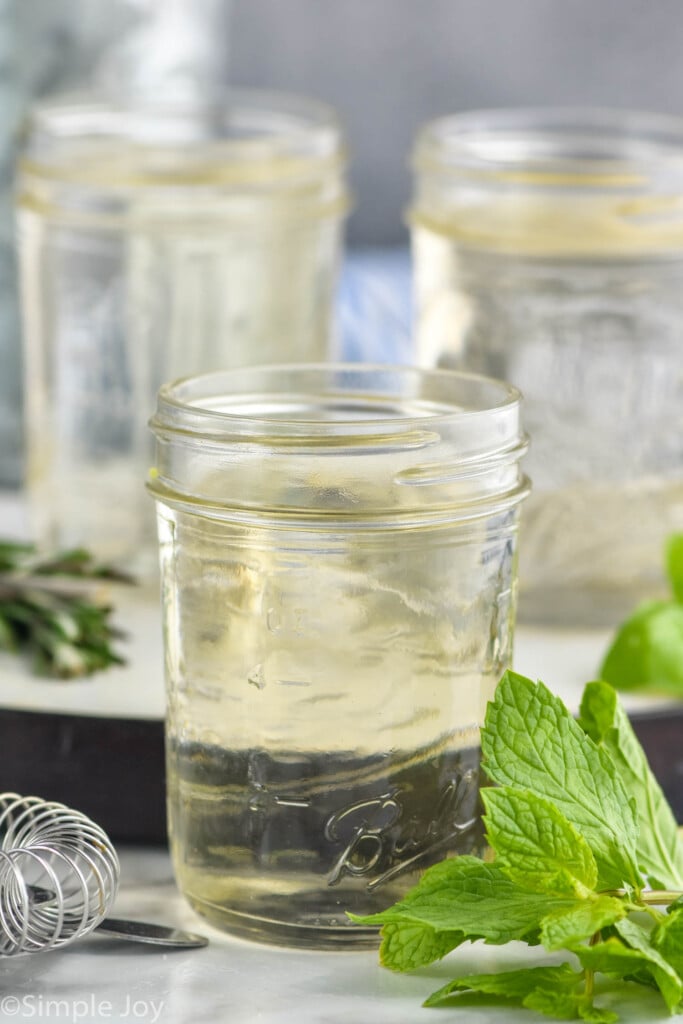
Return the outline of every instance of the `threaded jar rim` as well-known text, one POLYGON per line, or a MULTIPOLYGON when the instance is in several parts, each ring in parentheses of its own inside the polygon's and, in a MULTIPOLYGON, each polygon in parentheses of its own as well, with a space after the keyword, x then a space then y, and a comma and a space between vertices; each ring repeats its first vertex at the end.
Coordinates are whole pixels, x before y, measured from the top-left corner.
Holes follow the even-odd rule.
POLYGON ((457 519, 490 514, 492 508, 518 504, 529 488, 518 467, 527 445, 520 421, 520 392, 509 384, 477 375, 445 370, 424 370, 414 367, 359 364, 283 364, 218 372, 172 382, 160 388, 156 412, 149 423, 157 439, 157 462, 148 487, 163 504, 193 504, 196 511, 225 507, 324 517, 404 516, 440 512, 457 519), (269 474, 281 475, 281 483, 268 486, 269 474))
POLYGON ((635 257, 651 255, 677 255, 683 248, 683 119, 666 115, 597 108, 548 107, 472 111, 440 118, 425 125, 418 134, 413 153, 415 192, 409 220, 414 225, 453 239, 463 246, 533 255, 635 257))
POLYGON ((485 109, 446 116, 427 123, 418 134, 414 152, 414 166, 419 171, 449 170, 493 175, 512 184, 527 185, 619 188, 641 186, 664 168, 677 172, 683 184, 683 119, 670 115, 605 108, 559 107, 485 109))
MULTIPOLYGON (((32 179, 111 190, 209 188, 258 190, 272 188, 295 191, 325 178, 342 176, 347 157, 343 132, 335 111, 324 103, 305 97, 265 91, 234 90, 223 95, 182 102, 119 102, 86 94, 66 93, 38 103, 31 112, 25 128, 23 154, 19 164, 21 174, 32 179)), ((347 201, 345 188, 338 189, 347 201)))
POLYGON ((199 437, 230 440, 241 435, 252 439, 267 436, 271 444, 280 436, 285 444, 302 437, 312 443, 332 437, 357 437, 361 426, 363 433, 382 436, 387 428, 431 425, 438 422, 475 417, 518 406, 522 396, 516 386, 479 374, 459 371, 362 363, 283 363, 218 371, 179 379, 163 385, 159 390, 157 411, 150 422, 152 429, 192 433, 199 437), (309 385, 304 395, 314 394, 312 384, 324 388, 325 399, 358 394, 369 401, 366 407, 337 407, 335 418, 318 418, 315 408, 302 408, 296 404, 301 384, 309 385), (400 381, 415 394, 388 391, 382 398, 375 397, 364 382, 375 378, 395 388, 400 381), (425 404, 416 407, 413 414, 393 404, 408 397, 424 398, 425 404), (265 413, 257 414, 255 404, 259 398, 272 398, 282 394, 282 404, 273 403, 265 413), (260 393, 253 390, 259 383, 264 390, 260 393), (265 386, 277 379, 277 388, 265 386), (467 395, 471 405, 464 405, 467 395))

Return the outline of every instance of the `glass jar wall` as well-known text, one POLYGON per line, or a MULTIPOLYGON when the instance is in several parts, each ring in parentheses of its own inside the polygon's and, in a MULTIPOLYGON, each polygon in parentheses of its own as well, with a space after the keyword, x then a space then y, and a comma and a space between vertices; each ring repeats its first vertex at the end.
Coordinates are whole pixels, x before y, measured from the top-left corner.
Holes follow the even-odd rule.
POLYGON ((458 115, 425 126, 415 149, 415 196, 411 212, 417 300, 417 343, 420 364, 469 369, 509 379, 523 391, 531 445, 529 465, 535 491, 525 509, 520 549, 520 615, 561 625, 611 624, 631 610, 635 601, 661 592, 663 540, 670 532, 683 528, 683 377, 680 371, 680 339, 683 328, 683 122, 670 118, 613 111, 506 110, 458 115))
POLYGON ((327 107, 308 100, 257 93, 232 93, 222 101, 165 106, 118 106, 61 97, 34 111, 19 172, 18 215, 25 353, 28 484, 38 541, 48 545, 86 545, 103 559, 134 565, 153 530, 140 483, 152 457, 146 423, 162 380, 220 368, 271 361, 322 360, 333 355, 332 300, 343 219, 348 205, 343 141, 335 116, 327 107))
POLYGON ((516 390, 494 381, 447 372, 331 365, 240 370, 187 380, 162 389, 152 426, 157 439, 157 463, 149 485, 158 507, 166 654, 168 795, 171 847, 178 884, 193 906, 219 927, 258 940, 318 948, 375 944, 376 931, 352 926, 345 912, 369 913, 388 906, 412 885, 425 867, 447 855, 483 850, 479 800, 480 729, 486 705, 512 656, 518 508, 528 488, 518 462, 525 449, 516 390))

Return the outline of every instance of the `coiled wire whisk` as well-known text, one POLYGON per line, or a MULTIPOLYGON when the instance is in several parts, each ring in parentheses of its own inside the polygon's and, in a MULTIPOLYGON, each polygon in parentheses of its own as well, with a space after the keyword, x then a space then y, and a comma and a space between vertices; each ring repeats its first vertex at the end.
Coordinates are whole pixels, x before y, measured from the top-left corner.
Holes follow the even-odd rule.
POLYGON ((114 848, 105 832, 85 815, 56 802, 47 802, 35 797, 22 797, 13 793, 2 793, 0 797, 0 956, 36 952, 61 947, 91 932, 108 913, 116 896, 121 867, 114 848))

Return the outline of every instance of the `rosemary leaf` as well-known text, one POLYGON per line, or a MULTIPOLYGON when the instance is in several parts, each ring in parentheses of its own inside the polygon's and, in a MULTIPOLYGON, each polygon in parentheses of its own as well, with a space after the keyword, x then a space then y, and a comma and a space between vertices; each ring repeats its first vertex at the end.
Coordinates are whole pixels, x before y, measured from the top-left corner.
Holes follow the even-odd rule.
POLYGON ((113 607, 105 600, 101 581, 133 583, 132 577, 106 565, 98 564, 87 550, 79 548, 61 552, 47 558, 38 554, 33 545, 0 540, 0 649, 27 653, 37 674, 62 679, 86 676, 116 664, 124 664, 124 660, 111 645, 123 634, 109 622, 113 607))

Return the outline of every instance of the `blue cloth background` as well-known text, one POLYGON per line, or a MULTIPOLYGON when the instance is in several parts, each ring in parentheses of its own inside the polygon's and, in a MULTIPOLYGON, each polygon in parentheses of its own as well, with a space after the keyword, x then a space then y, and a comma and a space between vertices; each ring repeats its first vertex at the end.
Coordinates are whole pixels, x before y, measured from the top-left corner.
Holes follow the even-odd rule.
POLYGON ((347 254, 342 270, 337 302, 337 316, 342 358, 350 361, 408 363, 413 360, 411 336, 413 315, 410 253, 407 248, 362 250, 347 254))

